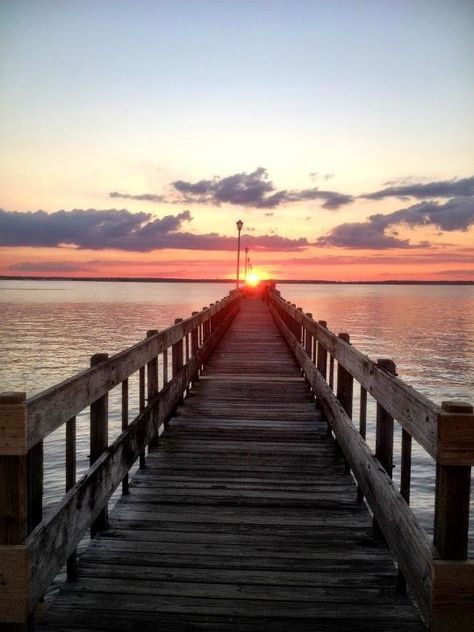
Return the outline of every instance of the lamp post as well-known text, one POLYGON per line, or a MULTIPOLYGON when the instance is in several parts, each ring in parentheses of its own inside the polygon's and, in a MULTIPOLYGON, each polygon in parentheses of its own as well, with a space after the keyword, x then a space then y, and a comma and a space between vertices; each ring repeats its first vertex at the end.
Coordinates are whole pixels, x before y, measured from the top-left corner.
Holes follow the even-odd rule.
POLYGON ((237 266, 236 285, 237 290, 239 287, 240 264, 240 242, 241 232, 243 225, 244 225, 242 220, 237 220, 236 224, 238 231, 238 237, 237 258, 237 266))
POLYGON ((248 253, 249 249, 247 246, 245 249, 245 283, 247 282, 247 278, 248 262, 248 253))

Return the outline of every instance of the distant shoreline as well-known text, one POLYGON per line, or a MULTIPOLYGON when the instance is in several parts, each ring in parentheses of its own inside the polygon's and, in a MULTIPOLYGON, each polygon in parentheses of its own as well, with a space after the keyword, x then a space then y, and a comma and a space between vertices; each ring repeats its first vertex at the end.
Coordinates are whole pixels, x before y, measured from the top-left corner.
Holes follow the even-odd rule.
MULTIPOLYGON (((235 280, 229 279, 197 279, 163 278, 97 277, 78 277, 44 276, 6 276, 0 275, 0 280, 17 281, 17 280, 38 281, 65 281, 110 282, 147 283, 218 283, 235 284, 235 280)), ((337 285, 474 285, 474 280, 470 281, 460 280, 438 280, 434 281, 422 280, 398 280, 372 281, 345 281, 323 280, 317 279, 311 280, 291 279, 293 280, 275 279, 275 282, 280 285, 285 284, 306 284, 337 285)))

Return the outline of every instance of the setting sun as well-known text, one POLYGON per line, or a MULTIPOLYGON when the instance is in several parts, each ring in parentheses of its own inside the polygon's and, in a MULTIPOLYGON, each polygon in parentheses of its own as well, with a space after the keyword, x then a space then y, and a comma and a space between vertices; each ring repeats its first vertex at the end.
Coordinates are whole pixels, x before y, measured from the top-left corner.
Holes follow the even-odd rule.
POLYGON ((259 283, 262 279, 261 275, 257 272, 255 271, 251 271, 247 276, 247 284, 253 287, 254 287, 259 284, 259 283))

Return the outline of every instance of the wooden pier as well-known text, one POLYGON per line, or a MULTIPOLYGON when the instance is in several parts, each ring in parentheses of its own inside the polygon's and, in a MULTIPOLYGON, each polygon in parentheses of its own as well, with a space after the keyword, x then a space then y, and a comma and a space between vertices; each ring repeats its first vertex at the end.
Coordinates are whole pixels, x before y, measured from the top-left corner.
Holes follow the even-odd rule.
POLYGON ((466 559, 470 467, 474 453, 474 419, 470 405, 450 402, 440 409, 394 376, 394 364, 386 360, 374 363, 351 347, 347 334, 336 335, 273 292, 267 301, 235 293, 163 332, 149 331, 146 340, 114 357, 93 356, 91 369, 25 402, 23 394, 5 394, 0 401, 0 465, 9 487, 0 496, 1 527, 0 566, 0 619, 9 631, 36 627, 42 632, 101 630, 150 632, 155 630, 322 631, 473 630, 474 564, 466 559), (435 539, 431 544, 409 508, 411 436, 438 460, 435 539), (52 516, 41 520, 42 438, 65 422, 67 430, 67 494, 52 516), (91 407, 91 470, 76 484, 74 417, 87 406, 91 407), (121 385, 123 434, 109 446, 107 439, 107 399, 110 389, 121 385), (403 427, 401 490, 396 490, 391 480, 394 417, 403 427), (364 443, 368 396, 378 400, 376 455, 364 443), (46 610, 37 605, 66 560, 69 580, 46 610), (141 414, 129 424, 129 376, 138 371, 141 414), (356 422, 352 420, 354 379, 361 383, 360 412, 356 422), (94 537, 77 564, 75 548, 90 528, 94 537), (107 501, 121 483, 124 493, 108 516, 107 501), (138 457, 142 466, 129 483, 127 472, 138 457), (406 596, 406 582, 415 604, 406 596))

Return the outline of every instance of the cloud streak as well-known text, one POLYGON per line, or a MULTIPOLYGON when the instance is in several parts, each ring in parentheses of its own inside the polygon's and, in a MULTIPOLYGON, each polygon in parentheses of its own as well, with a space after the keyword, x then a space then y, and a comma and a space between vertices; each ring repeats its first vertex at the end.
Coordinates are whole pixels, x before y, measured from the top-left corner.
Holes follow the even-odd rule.
POLYGON ((370 215, 366 222, 345 223, 335 227, 326 235, 321 237, 316 241, 316 245, 355 248, 378 249, 427 247, 431 245, 425 241, 413 245, 408 239, 400 239, 395 231, 389 233, 385 232, 394 226, 403 224, 411 227, 426 226, 431 225, 443 231, 465 231, 474 224, 474 199, 466 197, 452 199, 443 204, 433 201, 421 202, 409 207, 385 215, 379 214, 370 215))
MULTIPOLYGON (((71 211, 60 210, 49 214, 41 210, 34 212, 11 212, 0 209, 0 246, 9 247, 23 246, 44 247, 73 246, 82 249, 102 250, 109 249, 143 252, 164 248, 173 249, 208 250, 235 251, 235 237, 224 236, 217 233, 197 234, 181 231, 183 223, 193 220, 189 210, 155 219, 150 213, 132 213, 125 209, 119 210, 75 209, 71 211)), ((246 245, 254 250, 263 251, 300 251, 309 246, 307 238, 292 239, 273 235, 242 235, 246 245)))
POLYGON ((320 201, 323 208, 330 210, 335 210, 354 201, 354 196, 328 190, 321 190, 317 187, 298 190, 277 190, 273 183, 269 178, 267 169, 260 167, 249 173, 243 172, 220 178, 205 179, 194 182, 183 180, 177 180, 171 183, 174 195, 169 200, 161 195, 147 193, 134 195, 127 193, 111 192, 109 197, 154 202, 162 202, 186 204, 204 204, 214 206, 226 204, 262 209, 273 209, 285 204, 309 201, 320 201))
POLYGON ((428 183, 410 183, 391 186, 371 193, 360 195, 361 198, 376 200, 380 200, 388 197, 413 198, 419 199, 434 198, 469 197, 474 195, 474 176, 468 178, 447 180, 443 181, 435 181, 428 183))

